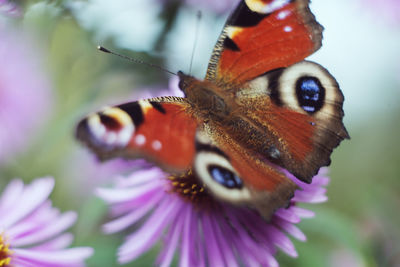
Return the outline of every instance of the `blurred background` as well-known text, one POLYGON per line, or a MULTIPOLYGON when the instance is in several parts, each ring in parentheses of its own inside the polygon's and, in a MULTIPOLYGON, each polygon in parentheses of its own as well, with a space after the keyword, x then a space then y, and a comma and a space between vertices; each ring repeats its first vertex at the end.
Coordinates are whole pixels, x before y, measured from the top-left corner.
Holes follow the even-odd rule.
MULTIPOLYGON (((107 267, 116 265, 115 252, 124 235, 104 236, 99 228, 107 219, 106 205, 92 195, 94 187, 109 183, 111 176, 129 171, 129 164, 117 161, 100 164, 74 140, 74 129, 77 121, 86 114, 103 106, 132 100, 151 91, 166 90, 171 78, 169 74, 96 51, 99 44, 123 54, 162 66, 174 72, 181 70, 188 73, 195 41, 197 47, 194 53, 192 73, 199 78, 203 78, 212 49, 229 13, 238 1, 231 0, 116 0, 112 1, 100 0, 75 1, 71 0, 0 2, 0 192, 11 179, 19 177, 28 182, 38 177, 49 175, 56 177, 56 186, 51 199, 62 210, 77 210, 80 216, 73 230, 76 237, 75 244, 94 246, 97 252, 88 262, 89 266, 107 267), (203 14, 196 37, 196 14, 199 9, 203 14)), ((280 266, 400 266, 400 89, 400 2, 396 0, 313 0, 311 8, 317 19, 325 28, 322 48, 309 58, 325 66, 337 79, 345 96, 345 123, 352 140, 345 141, 333 152, 331 169, 331 183, 328 188, 329 202, 309 207, 318 215, 299 224, 309 240, 305 243, 294 241, 299 254, 297 260, 279 254, 280 266)), ((157 250, 152 250, 131 265, 138 266, 152 266, 157 250)))

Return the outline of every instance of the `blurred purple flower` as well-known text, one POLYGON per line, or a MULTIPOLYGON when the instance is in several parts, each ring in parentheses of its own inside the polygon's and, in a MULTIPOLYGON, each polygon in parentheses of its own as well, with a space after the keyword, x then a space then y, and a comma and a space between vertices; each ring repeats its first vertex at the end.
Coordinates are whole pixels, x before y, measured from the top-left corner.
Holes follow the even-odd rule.
POLYGON ((334 267, 341 266, 362 267, 368 266, 367 265, 360 256, 356 252, 346 248, 338 248, 340 249, 335 249, 331 254, 330 260, 329 262, 329 266, 334 267))
POLYGON ((62 233, 75 223, 77 216, 75 212, 67 212, 60 214, 59 210, 52 207, 51 201, 47 199, 54 186, 54 178, 42 178, 34 181, 30 185, 26 185, 20 180, 14 180, 10 182, 3 192, 0 198, 0 266, 22 266, 26 267, 39 266, 43 267, 52 266, 83 266, 86 258, 90 257, 93 252, 92 248, 85 247, 73 248, 66 248, 72 243, 73 237, 71 233, 62 233))
POLYGON ((21 15, 21 11, 19 7, 17 5, 6 0, 0 0, 0 15, 3 14, 10 16, 16 17, 14 16, 19 16, 21 15))
POLYGON ((4 27, 0 27, 0 55, 2 67, 0 69, 0 124, 2 128, 0 132, 0 164, 23 149, 39 127, 45 120, 47 113, 49 109, 51 96, 49 82, 46 78, 42 70, 38 56, 39 52, 33 48, 32 40, 21 34, 4 27))
POLYGON ((368 0, 366 1, 362 1, 359 3, 363 6, 366 6, 371 8, 371 9, 374 13, 374 19, 379 18, 379 21, 384 20, 385 20, 390 23, 397 25, 397 27, 400 22, 400 1, 398 0, 386 0, 380 1, 372 0, 368 0))
POLYGON ((185 188, 181 188, 181 182, 177 176, 170 176, 157 167, 151 167, 136 171, 127 178, 121 177, 117 178, 114 188, 97 190, 97 195, 111 205, 111 212, 115 219, 103 226, 103 230, 107 233, 114 233, 125 229, 146 218, 144 224, 132 234, 128 235, 123 245, 119 248, 118 259, 120 263, 126 263, 135 259, 155 245, 160 238, 165 244, 156 262, 161 266, 170 266, 176 251, 180 250, 180 266, 257 266, 279 266, 274 256, 278 248, 290 256, 297 257, 297 253, 286 233, 301 241, 305 241, 307 237, 294 225, 300 222, 302 218, 308 218, 314 215, 311 211, 297 207, 297 203, 317 203, 326 201, 325 188, 330 179, 326 176, 326 169, 322 169, 319 174, 314 177, 312 184, 306 184, 299 181, 291 175, 287 174, 301 189, 296 192, 289 207, 280 209, 275 213, 270 222, 266 221, 254 211, 247 208, 234 206, 214 200, 209 197, 198 184, 196 194, 185 193, 185 188))
MULTIPOLYGON (((238 0, 217 0, 219 1, 211 0, 184 0, 180 2, 184 2, 187 4, 196 8, 206 8, 219 14, 231 11, 234 6, 240 1, 238 0)), ((171 2, 174 0, 158 0, 164 3, 171 2)))

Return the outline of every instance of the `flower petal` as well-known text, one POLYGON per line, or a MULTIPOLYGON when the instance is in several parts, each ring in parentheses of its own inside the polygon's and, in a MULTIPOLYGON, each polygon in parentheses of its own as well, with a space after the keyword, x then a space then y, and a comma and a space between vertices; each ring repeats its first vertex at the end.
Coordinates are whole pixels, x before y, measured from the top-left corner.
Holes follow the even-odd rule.
POLYGON ((13 207, 23 191, 24 185, 21 179, 15 179, 10 182, 2 194, 0 201, 0 217, 5 217, 5 216, 9 209, 13 207))
POLYGON ((67 212, 62 215, 54 221, 50 221, 40 229, 34 232, 29 235, 13 240, 13 246, 24 246, 29 245, 40 242, 55 236, 60 233, 64 231, 74 224, 77 218, 77 213, 70 211, 72 212, 67 212))
POLYGON ((49 251, 54 250, 58 250, 66 248, 72 244, 74 238, 72 234, 68 233, 65 233, 51 240, 34 247, 29 248, 32 250, 45 250, 49 251))
POLYGON ((31 213, 33 211, 47 199, 52 190, 54 186, 54 179, 49 177, 45 178, 38 179, 34 181, 28 186, 25 189, 21 196, 14 205, 14 207, 7 216, 4 216, 1 223, 4 228, 6 228, 20 220, 31 213))
MULTIPOLYGON (((170 265, 172 261, 176 250, 178 246, 178 242, 181 235, 182 228, 184 227, 183 220, 177 220, 176 223, 172 223, 169 230, 168 235, 165 240, 165 244, 163 250, 160 254, 157 260, 158 264, 162 267, 166 267, 170 265)), ((187 214, 187 210, 183 210, 181 215, 183 214, 187 214)), ((184 246, 184 244, 181 245, 184 246)))
POLYGON ((207 257, 209 261, 210 266, 225 266, 225 263, 218 242, 216 238, 215 231, 211 222, 210 216, 206 213, 203 213, 201 220, 203 228, 204 237, 207 243, 206 249, 207 253, 207 257))
POLYGON ((118 255, 118 259, 120 263, 125 263, 134 259, 138 257, 142 253, 152 247, 155 243, 160 237, 163 231, 171 222, 180 211, 181 203, 175 198, 169 199, 165 198, 146 222, 137 232, 128 236, 125 242, 119 249, 118 255))
POLYGON ((149 201, 144 205, 123 216, 108 223, 104 224, 102 228, 105 233, 109 234, 113 233, 118 232, 126 228, 135 223, 144 216, 152 209, 154 208, 164 195, 163 194, 159 194, 157 195, 156 195, 149 201))
POLYGON ((81 247, 77 248, 73 248, 57 251, 34 251, 26 249, 13 249, 14 252, 13 257, 19 258, 26 261, 40 263, 39 266, 43 267, 56 265, 67 266, 77 266, 74 264, 78 264, 82 262, 93 254, 93 249, 86 247, 81 247))
POLYGON ((110 204, 120 203, 123 202, 130 201, 134 199, 139 198, 145 195, 147 195, 151 192, 159 188, 160 188, 160 183, 155 182, 151 182, 137 187, 126 189, 128 188, 106 189, 102 188, 98 188, 95 193, 99 197, 110 204))

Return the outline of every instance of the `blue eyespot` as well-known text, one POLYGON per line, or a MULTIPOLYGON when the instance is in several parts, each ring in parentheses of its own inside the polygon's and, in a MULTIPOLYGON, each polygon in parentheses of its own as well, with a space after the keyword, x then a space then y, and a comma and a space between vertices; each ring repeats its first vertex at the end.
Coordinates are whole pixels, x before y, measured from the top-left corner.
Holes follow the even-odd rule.
POLYGON ((243 184, 241 179, 235 174, 231 171, 223 167, 215 165, 210 165, 209 167, 208 165, 208 170, 212 178, 217 182, 225 187, 229 188, 230 189, 237 188, 239 189, 243 187, 243 184))
POLYGON ((300 105, 305 111, 309 113, 313 113, 321 109, 324 103, 325 95, 325 89, 317 78, 308 76, 304 76, 297 80, 296 87, 296 94, 298 101, 300 105))

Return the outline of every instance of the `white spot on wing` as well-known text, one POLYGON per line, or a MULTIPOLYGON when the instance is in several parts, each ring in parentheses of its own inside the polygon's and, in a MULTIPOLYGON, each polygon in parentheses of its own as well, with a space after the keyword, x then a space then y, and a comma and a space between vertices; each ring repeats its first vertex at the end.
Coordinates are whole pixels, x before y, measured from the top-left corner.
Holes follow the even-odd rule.
POLYGON ((269 14, 277 10, 282 8, 286 5, 290 3, 290 0, 275 0, 268 4, 267 4, 260 0, 245 0, 246 4, 249 8, 251 10, 256 12, 265 14, 269 14))
POLYGON ((101 124, 99 115, 97 114, 92 114, 94 115, 90 115, 87 120, 90 133, 91 133, 96 139, 101 140, 104 135, 106 131, 106 129, 103 124, 101 124))
POLYGON ((285 26, 284 29, 285 32, 290 32, 294 29, 290 26, 285 26))
POLYGON ((152 148, 157 151, 161 150, 162 146, 162 143, 160 141, 156 140, 152 142, 152 148))
POLYGON ((141 108, 143 113, 146 114, 149 109, 153 109, 154 108, 150 103, 149 101, 145 100, 139 100, 138 102, 141 108))
POLYGON ((135 143, 139 146, 141 146, 145 144, 146 142, 146 137, 144 135, 140 134, 138 134, 135 138, 135 143))
POLYGON ((279 20, 283 20, 290 15, 290 11, 286 10, 279 12, 277 16, 277 17, 279 20))
POLYGON ((240 33, 242 30, 243 32, 243 28, 241 27, 232 26, 228 26, 225 30, 227 35, 230 39, 234 39, 236 35, 240 33))

